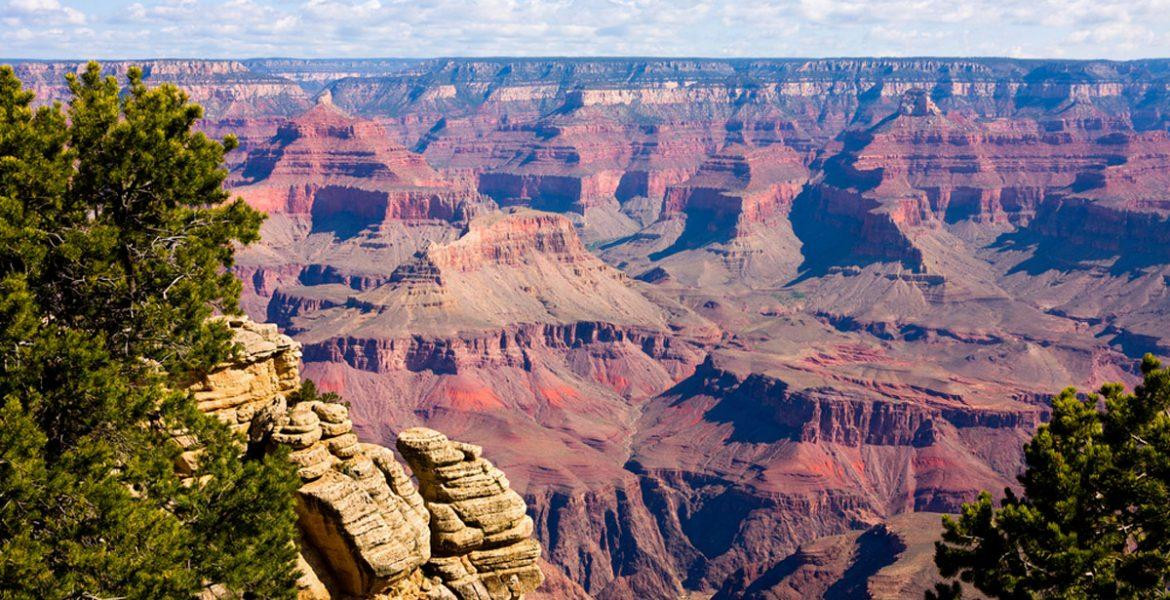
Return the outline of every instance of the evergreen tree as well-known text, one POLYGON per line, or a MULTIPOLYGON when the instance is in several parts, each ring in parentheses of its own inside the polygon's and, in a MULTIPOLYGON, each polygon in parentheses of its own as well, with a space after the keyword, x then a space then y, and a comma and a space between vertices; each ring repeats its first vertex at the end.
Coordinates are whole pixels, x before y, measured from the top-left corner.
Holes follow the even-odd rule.
MULTIPOLYGON (((1149 355, 1142 362, 1143 382, 1128 394, 1120 384, 1105 385, 1098 394, 1081 397, 1071 388, 1054 398, 1052 421, 1041 427, 1025 449, 1026 470, 1020 477, 1024 495, 1018 497, 1009 490, 997 509, 984 491, 974 503, 964 505, 958 520, 945 518, 943 540, 936 544, 935 560, 944 577, 956 577, 989 597, 1006 598, 1170 598, 1170 413, 1170 371, 1149 355)), ((956 581, 937 587, 927 598, 957 598, 962 586, 956 581)))
POLYGON ((10 67, 0 67, 0 598, 190 598, 212 582, 252 599, 294 596, 295 564, 293 492, 299 481, 282 455, 242 461, 234 433, 197 410, 185 386, 231 356, 230 333, 224 325, 207 319, 215 312, 238 312, 239 283, 230 275, 234 245, 256 240, 261 216, 223 191, 222 155, 237 145, 232 137, 218 142, 193 130, 202 110, 173 85, 145 86, 140 69, 129 69, 124 90, 94 62, 68 80, 72 103, 35 108, 10 67), (192 434, 204 448, 191 485, 177 475, 174 464, 180 449, 171 439, 177 430, 192 434))

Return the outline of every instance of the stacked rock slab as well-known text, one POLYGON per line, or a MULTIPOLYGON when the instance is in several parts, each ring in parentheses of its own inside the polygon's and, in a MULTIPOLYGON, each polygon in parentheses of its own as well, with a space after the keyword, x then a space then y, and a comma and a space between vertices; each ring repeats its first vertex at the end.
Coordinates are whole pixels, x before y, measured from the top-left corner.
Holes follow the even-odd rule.
POLYGON ((247 431, 258 411, 299 389, 301 384, 299 374, 300 344, 279 332, 274 324, 254 322, 244 317, 226 317, 225 321, 233 333, 233 341, 241 347, 237 360, 213 370, 203 381, 191 388, 199 409, 218 417, 240 432, 247 431))
POLYGON ((291 447, 290 459, 298 466, 303 485, 299 488, 297 508, 304 559, 314 573, 301 583, 303 588, 316 591, 302 596, 322 596, 320 588, 359 598, 383 596, 406 598, 421 597, 423 584, 419 568, 430 557, 429 520, 421 498, 399 464, 385 447, 358 443, 344 404, 313 401, 290 405, 276 421, 270 442, 291 447))
MULTIPOLYGON (((286 446, 303 483, 296 493, 300 538, 300 600, 368 599, 373 600, 493 600, 518 598, 537 587, 544 578, 535 563, 540 554, 522 498, 510 490, 505 476, 480 456, 480 448, 451 441, 438 432, 420 428, 404 431, 398 445, 411 451, 413 471, 425 492, 422 496, 390 448, 358 441, 345 404, 315 400, 298 402, 300 345, 268 324, 258 324, 244 318, 228 318, 227 322, 241 348, 235 361, 216 370, 192 390, 201 409, 220 418, 247 437, 251 449, 286 446)), ((185 460, 195 461, 198 449, 187 451, 185 460)), ((185 440, 188 447, 198 446, 194 440, 185 440)))
POLYGON ((424 569, 429 576, 436 577, 461 600, 511 600, 536 589, 544 579, 536 563, 541 551, 538 543, 532 538, 533 524, 522 498, 510 488, 505 475, 484 458, 480 447, 450 440, 440 432, 420 427, 405 430, 398 435, 397 448, 418 478, 420 491, 431 517, 432 556, 424 569))

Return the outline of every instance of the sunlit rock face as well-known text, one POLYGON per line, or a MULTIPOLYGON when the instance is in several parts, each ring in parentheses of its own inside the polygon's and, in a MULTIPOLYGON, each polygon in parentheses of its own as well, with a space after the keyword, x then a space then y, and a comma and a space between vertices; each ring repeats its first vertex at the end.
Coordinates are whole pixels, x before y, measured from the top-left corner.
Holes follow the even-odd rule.
MULTIPOLYGON (((228 323, 240 348, 237 356, 193 388, 200 407, 245 434, 249 453, 285 446, 303 484, 297 492, 299 595, 304 600, 351 598, 389 600, 514 600, 538 588, 545 578, 536 562, 542 554, 523 500, 512 489, 503 473, 482 457, 481 447, 451 441, 437 431, 419 427, 401 433, 397 446, 410 464, 413 480, 390 448, 358 440, 346 404, 326 401, 288 401, 300 386, 298 371, 300 345, 268 324, 259 324, 244 318, 229 318, 228 323)), ((198 450, 188 450, 183 460, 197 460, 198 450)))

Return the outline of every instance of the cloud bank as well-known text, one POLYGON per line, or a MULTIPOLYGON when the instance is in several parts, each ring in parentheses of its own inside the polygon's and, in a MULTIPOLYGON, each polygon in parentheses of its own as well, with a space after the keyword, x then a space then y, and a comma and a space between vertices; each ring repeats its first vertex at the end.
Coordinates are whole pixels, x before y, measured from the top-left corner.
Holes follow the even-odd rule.
POLYGON ((947 0, 220 0, 0 0, 0 57, 37 58, 259 57, 605 56, 612 55, 742 57, 897 56, 1000 56, 1132 59, 1170 55, 1170 0, 976 0, 961 2, 947 0))

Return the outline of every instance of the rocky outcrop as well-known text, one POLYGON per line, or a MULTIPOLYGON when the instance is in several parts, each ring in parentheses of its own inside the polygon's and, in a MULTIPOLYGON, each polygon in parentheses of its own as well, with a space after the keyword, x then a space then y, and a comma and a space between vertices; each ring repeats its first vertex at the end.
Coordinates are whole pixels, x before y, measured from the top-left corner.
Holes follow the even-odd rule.
POLYGON ((262 429, 253 436, 293 449, 288 458, 297 465, 303 483, 296 496, 304 562, 324 568, 304 573, 301 586, 306 589, 325 589, 355 597, 372 597, 378 594, 406 597, 417 593, 423 582, 417 573, 430 556, 428 516, 416 491, 391 453, 383 447, 358 442, 344 404, 304 402, 283 408, 274 404, 269 435, 262 429))
POLYGON ((269 313, 305 342, 307 360, 312 362, 343 361, 356 368, 377 373, 426 370, 453 375, 469 368, 517 367, 532 371, 539 351, 568 352, 593 344, 626 347, 654 361, 683 364, 682 372, 702 358, 698 347, 716 336, 702 319, 675 314, 649 300, 627 276, 593 256, 584 247, 567 217, 523 209, 474 218, 463 236, 450 243, 432 245, 390 272, 382 284, 361 293, 335 285, 306 286, 281 290, 269 306, 269 313))
MULTIPOLYGON (((358 440, 346 404, 319 400, 299 401, 298 344, 269 325, 238 318, 227 319, 241 348, 236 359, 193 388, 199 407, 246 435, 249 453, 285 445, 303 483, 297 492, 297 511, 300 530, 300 597, 304 600, 352 598, 388 600, 514 600, 538 588, 544 579, 537 562, 542 550, 532 538, 533 524, 523 500, 513 491, 505 475, 484 458, 479 447, 451 441, 438 432, 420 427, 401 432, 397 445, 418 482, 418 488, 390 449, 358 440)), ((194 461, 198 450, 188 450, 184 459, 194 461)))
POLYGON ((536 562, 540 555, 540 545, 532 539, 533 521, 526 513, 524 500, 510 486, 503 473, 483 457, 480 446, 449 441, 444 435, 426 428, 410 428, 398 434, 397 448, 418 476, 421 494, 431 518, 433 556, 426 568, 462 599, 517 598, 539 586, 544 579, 536 562))
POLYGON ((727 236, 740 235, 749 224, 767 223, 779 216, 786 215, 794 198, 799 194, 809 176, 799 155, 790 148, 780 145, 758 148, 735 144, 709 157, 690 180, 665 188, 662 215, 683 214, 691 221, 691 231, 716 230, 727 236))
POLYGON ((239 432, 247 432, 260 412, 278 399, 286 397, 300 388, 299 363, 301 356, 300 344, 281 334, 273 324, 257 323, 246 318, 229 318, 227 322, 234 334, 233 338, 239 349, 237 361, 214 370, 192 388, 199 410, 217 417, 239 432))
POLYGON ((326 91, 311 109, 291 119, 281 121, 271 139, 253 143, 237 173, 235 187, 251 205, 267 212, 312 215, 318 227, 344 217, 353 222, 351 228, 376 225, 388 219, 434 219, 452 221, 466 216, 464 204, 476 197, 468 190, 460 190, 434 172, 421 156, 391 142, 382 126, 372 121, 352 118, 332 105, 326 91))

